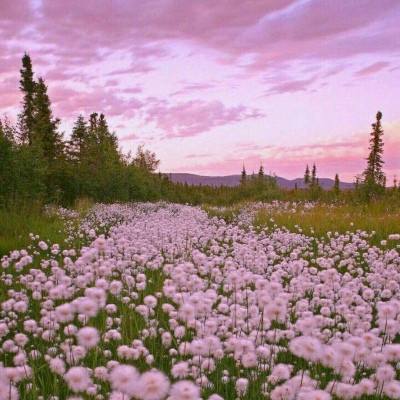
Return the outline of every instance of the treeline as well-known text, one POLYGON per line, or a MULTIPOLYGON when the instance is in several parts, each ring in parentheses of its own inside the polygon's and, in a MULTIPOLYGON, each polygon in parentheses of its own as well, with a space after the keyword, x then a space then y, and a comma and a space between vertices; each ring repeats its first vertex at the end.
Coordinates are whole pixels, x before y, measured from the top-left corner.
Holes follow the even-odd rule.
POLYGON ((192 186, 170 182, 167 176, 155 172, 159 163, 154 153, 139 147, 135 155, 124 155, 119 149, 117 137, 110 129, 104 114, 95 112, 87 118, 78 115, 69 139, 65 140, 59 128, 60 120, 54 117, 46 84, 43 78, 35 79, 31 59, 26 53, 22 59, 20 74, 20 88, 22 95, 22 104, 17 123, 13 124, 6 118, 0 119, 0 206, 16 206, 20 204, 43 203, 56 203, 68 206, 73 204, 77 199, 86 198, 99 202, 165 200, 184 203, 224 205, 246 200, 267 201, 276 199, 291 200, 363 201, 390 194, 399 197, 397 188, 385 189, 386 180, 382 171, 383 133, 381 124, 382 114, 378 113, 371 133, 370 152, 365 171, 356 182, 355 190, 341 192, 339 178, 336 173, 333 189, 326 192, 320 187, 315 163, 311 171, 307 165, 304 177, 305 189, 284 190, 279 188, 275 178, 265 175, 262 165, 257 174, 247 176, 244 166, 240 185, 233 187, 192 186))
POLYGON ((125 155, 119 150, 117 137, 109 128, 105 115, 101 113, 92 113, 87 120, 81 115, 77 118, 69 140, 64 140, 59 128, 60 120, 54 117, 45 81, 41 78, 35 80, 31 59, 26 53, 22 60, 20 87, 23 96, 22 105, 17 124, 13 125, 7 118, 0 119, 0 204, 6 206, 35 201, 70 205, 78 198, 85 197, 101 202, 143 200, 155 200, 165 197, 167 191, 171 190, 171 185, 167 178, 153 173, 159 164, 154 153, 139 147, 135 156, 125 155))

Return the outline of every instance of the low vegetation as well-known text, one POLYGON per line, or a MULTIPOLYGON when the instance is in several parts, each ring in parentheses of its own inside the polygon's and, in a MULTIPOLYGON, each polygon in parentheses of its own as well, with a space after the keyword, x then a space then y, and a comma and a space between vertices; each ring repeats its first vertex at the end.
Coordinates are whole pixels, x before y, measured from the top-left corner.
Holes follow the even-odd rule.
MULTIPOLYGON (((90 206, 85 200, 79 206, 85 213, 54 208, 45 212, 56 221, 63 221, 65 238, 56 243, 44 234, 32 236, 24 250, 14 250, 1 258, 0 284, 7 290, 0 292, 0 398, 10 400, 65 399, 160 400, 283 399, 314 400, 348 399, 379 400, 399 398, 400 326, 399 288, 400 254, 396 245, 400 240, 400 233, 386 238, 393 244, 375 246, 370 231, 355 230, 363 215, 350 217, 353 209, 345 205, 329 206, 312 203, 271 202, 247 204, 235 209, 207 207, 213 218, 199 208, 163 202, 90 206), (331 234, 329 241, 314 232, 307 233, 290 224, 290 216, 303 216, 305 225, 314 223, 323 213, 335 215, 349 223, 348 233, 331 234), (292 228, 291 232, 279 225, 279 219, 292 228), (227 223, 218 213, 232 221, 227 223)), ((369 211, 383 217, 384 204, 369 211)), ((320 229, 328 229, 335 222, 328 216, 329 222, 320 229)))

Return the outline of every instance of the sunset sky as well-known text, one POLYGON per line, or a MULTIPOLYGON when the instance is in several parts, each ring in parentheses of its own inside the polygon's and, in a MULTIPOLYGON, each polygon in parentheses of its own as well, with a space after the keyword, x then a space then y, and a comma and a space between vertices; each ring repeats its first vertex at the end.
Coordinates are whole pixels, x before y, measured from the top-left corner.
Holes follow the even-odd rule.
POLYGON ((400 175, 400 0, 394 0, 54 0, 0 0, 0 113, 15 118, 21 99, 18 88, 20 60, 25 50, 31 55, 36 76, 43 76, 47 83, 55 115, 63 120, 61 127, 67 138, 78 113, 104 112, 119 138, 123 151, 135 150, 140 143, 158 154, 163 172, 189 172, 211 175, 239 174, 244 162, 248 171, 258 170, 261 161, 266 171, 290 178, 302 176, 306 164, 316 162, 320 177, 332 177, 337 171, 343 180, 352 180, 365 166, 370 127, 378 110, 383 112, 386 172, 390 184, 394 174, 400 175))

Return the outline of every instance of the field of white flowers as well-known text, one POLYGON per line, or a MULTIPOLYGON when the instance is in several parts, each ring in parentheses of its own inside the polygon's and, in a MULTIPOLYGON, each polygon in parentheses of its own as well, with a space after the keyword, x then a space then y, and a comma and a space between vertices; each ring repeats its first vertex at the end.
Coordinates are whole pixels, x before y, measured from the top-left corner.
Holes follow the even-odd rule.
MULTIPOLYGON (((251 226, 252 207, 229 223, 198 208, 164 203, 128 205, 97 205, 82 220, 73 212, 58 210, 66 222, 68 237, 65 243, 49 243, 32 234, 30 246, 12 252, 1 260, 0 299, 0 400, 75 399, 150 400, 247 399, 296 400, 355 399, 400 399, 400 246, 374 246, 369 242, 370 232, 334 233, 318 238, 288 231, 277 226, 257 229, 251 226)), ((400 236, 394 232, 388 240, 396 243, 400 236)))

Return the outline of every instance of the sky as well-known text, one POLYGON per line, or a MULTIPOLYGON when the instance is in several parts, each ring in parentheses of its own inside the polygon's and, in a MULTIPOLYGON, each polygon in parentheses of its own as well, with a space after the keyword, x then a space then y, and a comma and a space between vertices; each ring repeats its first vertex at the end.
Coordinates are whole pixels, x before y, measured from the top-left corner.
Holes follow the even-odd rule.
POLYGON ((140 144, 155 152, 161 161, 160 168, 162 172, 187 172, 208 175, 239 174, 244 163, 249 174, 263 164, 265 171, 289 178, 302 177, 306 164, 316 163, 319 177, 332 177, 338 172, 342 180, 352 181, 365 167, 370 129, 378 110, 382 111, 385 146, 385 170, 389 183, 400 170, 400 0, 78 0, 0 0, 0 114, 15 119, 22 99, 18 88, 20 61, 25 50, 31 56, 36 77, 42 76, 46 80, 55 115, 62 120, 61 128, 67 138, 76 117, 81 113, 87 116, 92 112, 103 112, 119 139, 122 150, 134 152, 140 144))

